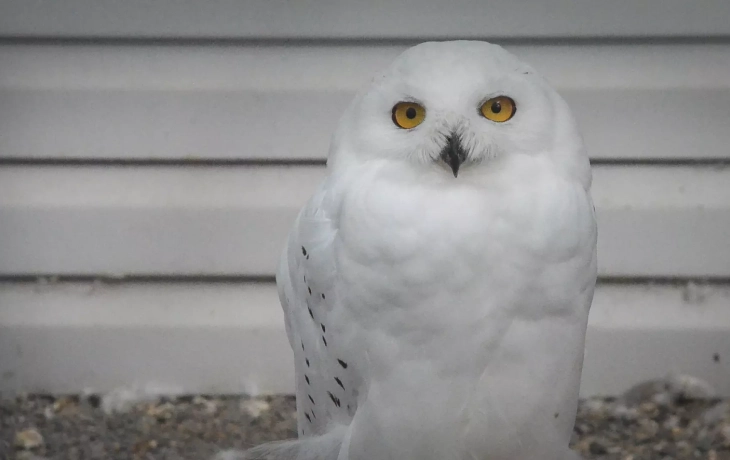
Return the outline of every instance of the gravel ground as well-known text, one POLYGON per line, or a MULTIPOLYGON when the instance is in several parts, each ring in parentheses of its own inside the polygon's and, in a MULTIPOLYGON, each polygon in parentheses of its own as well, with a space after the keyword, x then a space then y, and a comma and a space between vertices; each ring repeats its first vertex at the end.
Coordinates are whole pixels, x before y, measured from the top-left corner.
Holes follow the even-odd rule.
MULTIPOLYGON (((74 459, 176 459, 204 460, 223 448, 243 448, 267 441, 295 436, 294 396, 285 395, 256 398, 236 397, 190 396, 121 403, 95 395, 63 397, 30 395, 0 401, 0 460, 21 459, 74 459)), ((574 447, 588 459, 623 460, 646 460, 699 459, 730 460, 730 402, 712 397, 712 391, 698 381, 686 378, 683 380, 647 382, 634 388, 619 398, 598 398, 581 401, 573 439, 574 447)))

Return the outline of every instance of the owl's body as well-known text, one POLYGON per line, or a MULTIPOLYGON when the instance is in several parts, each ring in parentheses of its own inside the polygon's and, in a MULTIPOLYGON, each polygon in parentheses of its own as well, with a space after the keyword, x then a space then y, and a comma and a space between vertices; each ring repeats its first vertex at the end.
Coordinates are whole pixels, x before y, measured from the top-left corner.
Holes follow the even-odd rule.
POLYGON ((578 458, 567 448, 576 412, 586 326, 596 275, 596 225, 590 193, 590 167, 567 105, 534 71, 498 47, 478 42, 425 43, 408 51, 366 91, 358 96, 343 117, 330 152, 328 177, 298 217, 281 260, 277 280, 296 363, 299 440, 260 448, 249 454, 268 452, 281 459, 378 460, 559 460, 578 458), (517 108, 512 119, 496 124, 480 114, 479 105, 499 94, 511 97, 517 108), (406 100, 426 109, 423 121, 413 129, 402 129, 389 118, 391 106, 406 100), (455 167, 447 160, 463 153, 455 167))

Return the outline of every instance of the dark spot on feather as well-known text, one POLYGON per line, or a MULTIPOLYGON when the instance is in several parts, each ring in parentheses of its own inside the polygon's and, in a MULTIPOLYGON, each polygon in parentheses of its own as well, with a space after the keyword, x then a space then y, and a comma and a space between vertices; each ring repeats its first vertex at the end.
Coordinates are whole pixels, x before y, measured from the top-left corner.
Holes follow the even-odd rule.
POLYGON ((325 295, 323 292, 321 295, 322 300, 323 299, 325 299, 325 295))
POLYGON ((308 307, 308 310, 311 318, 314 319, 313 313, 311 308, 308 307))
POLYGON ((305 413, 305 416, 310 423, 312 422, 310 415, 307 413, 305 413))
POLYGON ((714 353, 713 356, 713 361, 717 363, 720 362, 720 357, 719 353, 714 353))
POLYGON ((310 384, 310 380, 308 376, 305 373, 305 379, 307 384, 310 384))
POLYGON ((324 345, 327 346, 327 342, 325 337, 323 334, 322 338, 324 345))
POLYGON ((314 403, 315 405, 315 402, 311 395, 308 395, 309 399, 313 405, 314 403))
POLYGON ((344 391, 345 389, 345 388, 342 382, 338 377, 334 377, 335 380, 344 391))
POLYGON ((310 256, 308 254, 306 257, 306 260, 309 260, 310 256))
POLYGON ((302 340, 301 343, 301 347, 304 352, 305 348, 302 340))
POLYGON ((316 416, 312 408, 311 413, 312 417, 316 419, 316 416))
POLYGON ((559 416, 560 415, 559 412, 555 412, 554 414, 554 418, 556 418, 556 420, 559 416))
POLYGON ((306 284, 306 275, 305 276, 304 274, 303 279, 306 284))
POLYGON ((310 367, 310 362, 308 358, 305 358, 305 360, 307 367, 310 367))
POLYGON ((335 396, 330 392, 328 391, 327 393, 333 402, 337 407, 340 407, 341 405, 340 399, 335 396))
POLYGON ((348 364, 344 361, 340 359, 337 359, 338 362, 345 370, 348 366, 348 364))
POLYGON ((301 247, 303 255, 306 256, 307 256, 307 252, 304 246, 301 247))
POLYGON ((312 292, 311 287, 308 287, 308 291, 311 296, 312 292))
POLYGON ((321 327, 322 331, 325 332, 326 332, 326 328, 324 324, 322 322, 321 327))

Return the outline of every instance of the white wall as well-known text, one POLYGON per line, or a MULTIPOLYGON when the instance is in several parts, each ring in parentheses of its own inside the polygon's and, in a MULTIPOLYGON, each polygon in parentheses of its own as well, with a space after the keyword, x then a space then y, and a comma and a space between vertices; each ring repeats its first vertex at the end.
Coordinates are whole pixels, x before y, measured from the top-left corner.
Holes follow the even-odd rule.
POLYGON ((107 390, 117 386, 154 384, 186 391, 290 391, 290 357, 271 277, 278 252, 295 213, 324 174, 323 162, 332 128, 354 91, 408 45, 425 39, 455 37, 490 38, 524 58, 552 81, 576 112, 594 163, 594 193, 599 219, 599 284, 590 325, 583 394, 616 393, 639 380, 673 371, 695 373, 730 394, 730 183, 730 60, 730 4, 723 1, 685 2, 617 2, 535 1, 517 8, 515 2, 452 2, 448 11, 440 11, 440 2, 206 2, 126 2, 73 0, 65 2, 0 0, 0 390, 50 391, 107 390), (714 279, 711 287, 696 287, 694 280, 714 279), (113 284, 93 280, 113 277, 113 284))

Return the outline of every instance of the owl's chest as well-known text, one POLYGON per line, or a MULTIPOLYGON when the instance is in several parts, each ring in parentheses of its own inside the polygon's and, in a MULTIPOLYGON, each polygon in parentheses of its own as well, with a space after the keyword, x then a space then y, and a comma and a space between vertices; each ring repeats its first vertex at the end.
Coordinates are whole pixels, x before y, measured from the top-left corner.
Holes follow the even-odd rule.
POLYGON ((555 266, 564 271, 566 263, 577 271, 590 261, 595 240, 595 229, 589 196, 579 187, 556 181, 515 184, 494 184, 479 186, 472 183, 423 185, 383 181, 375 186, 355 190, 347 196, 341 217, 337 259, 342 278, 351 282, 354 290, 367 290, 378 301, 386 299, 390 305, 454 301, 458 299, 467 302, 494 288, 507 289, 518 281, 529 283, 538 279, 555 266))
POLYGON ((490 356, 483 351, 493 346, 517 320, 533 321, 553 315, 581 316, 587 313, 579 294, 590 281, 595 241, 590 202, 570 187, 547 194, 531 188, 415 187, 380 186, 350 197, 342 217, 336 258, 341 289, 339 294, 344 303, 353 336, 364 337, 357 346, 369 349, 370 361, 388 364, 397 352, 399 361, 427 359, 440 372, 468 375, 483 366, 490 356))

